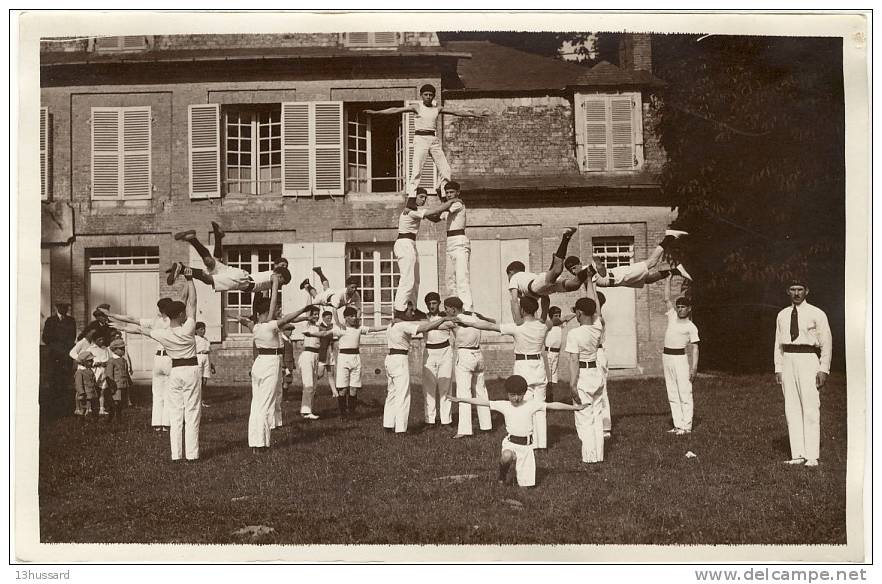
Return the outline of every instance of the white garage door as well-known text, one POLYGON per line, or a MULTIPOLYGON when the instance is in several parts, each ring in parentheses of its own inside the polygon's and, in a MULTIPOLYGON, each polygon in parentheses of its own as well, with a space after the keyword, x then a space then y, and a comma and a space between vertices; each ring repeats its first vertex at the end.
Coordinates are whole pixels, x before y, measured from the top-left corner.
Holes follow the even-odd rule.
MULTIPOLYGON (((156 314, 156 302, 159 297, 158 250, 154 248, 113 248, 115 249, 93 250, 89 258, 89 315, 99 304, 110 303, 112 312, 131 315, 140 318, 149 318, 156 314)), ((125 339, 128 353, 132 361, 135 379, 144 380, 150 378, 156 347, 156 342, 138 334, 126 334, 125 339)))

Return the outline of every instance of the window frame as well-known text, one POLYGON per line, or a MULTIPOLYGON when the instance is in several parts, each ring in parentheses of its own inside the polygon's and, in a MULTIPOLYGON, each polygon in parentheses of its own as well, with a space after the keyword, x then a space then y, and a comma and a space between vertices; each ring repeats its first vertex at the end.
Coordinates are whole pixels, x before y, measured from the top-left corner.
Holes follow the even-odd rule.
MULTIPOLYGON (((282 116, 281 103, 271 103, 269 104, 246 104, 226 106, 221 108, 220 129, 221 153, 221 195, 237 198, 283 196, 283 175, 284 171, 282 137, 282 116), (245 183, 241 179, 233 180, 228 177, 228 171, 230 167, 228 163, 228 143, 230 139, 241 140, 241 135, 231 138, 229 134, 229 117, 231 113, 241 113, 246 112, 252 117, 249 123, 251 134, 250 164, 251 178, 248 182, 254 189, 254 193, 240 192, 234 192, 230 190, 230 185, 234 183, 240 185, 245 183), (269 121, 270 135, 268 139, 270 143, 270 149, 267 153, 270 157, 270 164, 267 168, 279 167, 278 178, 265 181, 260 180, 260 157, 262 153, 260 149, 262 139, 260 135, 261 123, 259 116, 264 113, 268 113, 271 117, 275 114, 278 118, 269 121), (265 193, 260 193, 260 183, 269 182, 278 186, 278 191, 271 190, 265 193), (272 153, 278 153, 278 165, 272 164, 272 153), (278 150, 272 150, 272 143, 273 139, 278 140, 278 150), (278 130, 278 134, 273 137, 271 129, 275 126, 278 130)), ((236 165, 235 168, 246 168, 241 165, 236 165)))
MULTIPOLYGON (((224 247, 224 263, 229 266, 242 268, 251 274, 262 270, 261 264, 269 264, 268 270, 278 258, 282 257, 282 245, 237 245, 224 247), (232 261, 230 253, 238 253, 250 252, 250 265, 246 267, 241 261, 232 261), (269 252, 269 262, 259 260, 259 256, 262 251, 269 252)), ((232 323, 226 319, 230 316, 250 316, 255 294, 266 294, 261 292, 226 291, 222 293, 221 313, 222 317, 222 338, 232 340, 251 338, 251 332, 238 323, 232 323), (242 295, 246 294, 250 295, 250 303, 246 305, 240 302, 230 306, 230 294, 242 295)), ((282 298, 283 290, 279 289, 278 306, 282 307, 282 298)))
POLYGON ((406 119, 403 114, 398 120, 398 131, 395 141, 395 151, 389 155, 395 158, 390 162, 395 166, 396 176, 390 177, 373 177, 374 148, 372 149, 374 116, 365 116, 361 121, 359 118, 360 110, 367 106, 383 109, 389 107, 402 107, 406 104, 402 99, 378 102, 343 102, 345 128, 343 138, 345 142, 344 161, 344 193, 367 194, 374 193, 383 194, 404 192, 408 178, 407 155, 406 119), (365 168, 365 177, 350 176, 351 168, 365 168), (393 188, 376 189, 377 183, 394 183, 393 188), (365 156, 365 164, 360 164, 357 159, 358 154, 363 152, 365 156), (353 128, 357 131, 364 128, 364 137, 352 132, 353 128), (356 139, 356 149, 350 148, 350 139, 356 139), (359 149, 359 140, 364 140, 364 151, 359 149), (358 190, 361 184, 365 185, 366 190, 358 190), (354 110, 355 117, 350 116, 354 110), (352 161, 354 155, 356 160, 352 161))
POLYGON ((363 48, 368 49, 387 48, 394 49, 400 47, 402 40, 402 34, 394 31, 385 31, 375 32, 351 32, 341 33, 341 43, 343 47, 353 49, 363 48), (394 41, 388 41, 378 40, 378 35, 394 35, 394 41), (354 37, 354 35, 366 35, 364 41, 359 40, 359 37, 354 37))
POLYGON ((592 254, 600 260, 607 269, 621 266, 632 265, 635 259, 635 238, 632 236, 623 235, 621 236, 606 236, 592 237, 591 243, 592 249, 592 254), (614 251, 609 250, 614 246, 621 248, 628 247, 627 251, 618 250, 614 251), (621 258, 627 258, 629 263, 620 263, 621 258), (617 260, 614 266, 608 260, 614 258, 617 260))
POLYGON ((577 153, 577 160, 581 173, 633 173, 642 170, 645 163, 642 94, 638 91, 608 93, 604 92, 588 93, 574 93, 574 118, 577 153), (631 100, 631 139, 632 155, 634 162, 630 168, 615 168, 614 145, 614 132, 612 116, 612 100, 627 98, 631 100), (605 169, 595 169, 589 168, 588 157, 589 149, 586 111, 587 103, 591 102, 603 101, 605 109, 605 169))
POLYGON ((359 278, 359 293, 362 304, 362 325, 367 326, 384 326, 391 323, 393 316, 394 297, 400 278, 397 261, 394 256, 392 244, 378 243, 348 243, 346 247, 345 265, 347 277, 354 276, 359 278), (357 274, 351 269, 354 261, 360 262, 363 266, 367 258, 363 256, 368 253, 372 254, 370 258, 373 272, 369 274, 361 270, 357 274), (365 275, 373 279, 372 291, 374 300, 368 302, 363 285, 365 275), (391 276, 391 286, 382 286, 382 280, 383 276, 391 276), (382 293, 387 290, 391 293, 388 302, 382 300, 382 293), (370 318, 364 308, 371 303, 373 307, 370 318), (362 252, 362 256, 359 260, 352 257, 352 252, 362 252), (391 268, 391 273, 384 273, 382 268, 387 265, 391 268), (388 257, 383 257, 383 252, 388 250, 388 257), (389 311, 384 313, 384 307, 389 311), (371 321, 367 322, 369 317, 371 321))
POLYGON ((94 37, 90 38, 91 52, 102 53, 135 52, 147 51, 153 47, 154 41, 153 35, 124 35, 120 36, 94 37), (137 46, 127 45, 126 39, 138 39, 142 39, 142 46, 137 46), (115 39, 117 43, 113 46, 102 46, 100 40, 102 39, 115 39))

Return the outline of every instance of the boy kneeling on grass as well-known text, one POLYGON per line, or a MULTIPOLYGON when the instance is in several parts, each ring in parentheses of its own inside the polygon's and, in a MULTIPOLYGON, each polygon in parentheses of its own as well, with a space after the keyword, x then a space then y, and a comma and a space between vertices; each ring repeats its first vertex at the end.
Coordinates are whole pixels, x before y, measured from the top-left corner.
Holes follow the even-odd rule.
POLYGON ((509 472, 513 462, 515 466, 517 484, 522 487, 530 487, 535 485, 536 468, 533 441, 533 415, 539 411, 553 410, 576 411, 586 408, 589 404, 572 405, 556 402, 547 403, 539 399, 523 400, 528 388, 525 378, 518 375, 512 375, 505 380, 505 388, 509 400, 487 400, 463 397, 446 396, 452 402, 463 402, 478 406, 485 406, 504 415, 507 434, 502 443, 498 479, 500 483, 510 483, 509 472))

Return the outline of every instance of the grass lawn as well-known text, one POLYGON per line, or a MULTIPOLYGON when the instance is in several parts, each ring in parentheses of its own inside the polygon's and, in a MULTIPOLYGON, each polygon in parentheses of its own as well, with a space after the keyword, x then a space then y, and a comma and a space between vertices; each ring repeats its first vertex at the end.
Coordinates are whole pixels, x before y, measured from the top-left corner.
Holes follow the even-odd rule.
MULTIPOLYGON (((316 411, 323 419, 307 423, 298 416, 299 392, 285 403, 286 425, 273 431, 273 448, 266 455, 252 455, 246 440, 250 388, 210 388, 211 407, 203 411, 201 434, 202 461, 195 464, 171 464, 168 436, 150 430, 149 388, 138 388, 135 406, 116 432, 105 427, 84 433, 73 415, 41 422, 39 474, 40 534, 41 542, 112 543, 242 543, 233 532, 247 525, 267 525, 276 531, 256 541, 277 544, 845 544, 846 416, 845 378, 834 374, 822 393, 821 467, 812 469, 781 464, 789 455, 782 394, 772 376, 702 376, 695 383, 696 425, 692 436, 669 435, 670 416, 662 379, 611 379, 613 438, 607 442, 605 463, 583 465, 571 412, 549 412, 549 451, 537 453, 537 488, 527 489, 496 484, 496 464, 504 431, 501 417, 494 413, 492 432, 454 441, 450 430, 422 429, 422 396, 415 380, 410 432, 405 436, 387 435, 380 426, 385 387, 364 387, 358 420, 343 424, 334 417, 335 407, 325 386, 316 411)), ((502 399, 501 381, 490 385, 491 399, 502 399)), ((558 386, 558 399, 569 393, 558 386)))

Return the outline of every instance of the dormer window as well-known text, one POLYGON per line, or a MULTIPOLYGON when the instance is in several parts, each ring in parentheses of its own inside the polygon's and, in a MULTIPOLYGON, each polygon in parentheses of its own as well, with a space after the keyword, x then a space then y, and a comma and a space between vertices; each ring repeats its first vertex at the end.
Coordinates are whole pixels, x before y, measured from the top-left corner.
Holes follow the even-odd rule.
POLYGON ((152 46, 153 36, 111 36, 109 37, 97 37, 91 40, 91 49, 96 52, 132 52, 148 50, 152 46))
POLYGON ((396 48, 399 44, 399 33, 395 32, 351 32, 342 34, 342 43, 344 47, 351 48, 396 48))

